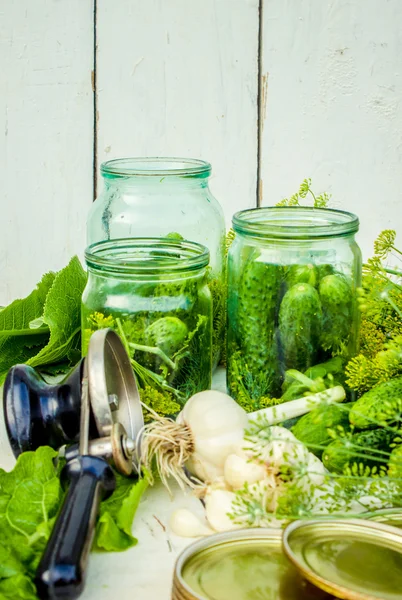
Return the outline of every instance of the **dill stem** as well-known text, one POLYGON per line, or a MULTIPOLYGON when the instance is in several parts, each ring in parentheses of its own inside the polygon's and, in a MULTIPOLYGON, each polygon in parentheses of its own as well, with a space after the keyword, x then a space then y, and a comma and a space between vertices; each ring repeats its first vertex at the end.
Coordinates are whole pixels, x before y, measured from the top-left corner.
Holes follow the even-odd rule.
POLYGON ((128 342, 128 345, 135 350, 146 352, 157 355, 173 370, 175 370, 176 366, 174 362, 158 347, 152 347, 144 345, 131 342, 128 342))
POLYGON ((398 269, 393 269, 386 267, 384 267, 385 272, 387 272, 389 274, 395 275, 401 277, 402 277, 402 271, 396 270, 398 269))

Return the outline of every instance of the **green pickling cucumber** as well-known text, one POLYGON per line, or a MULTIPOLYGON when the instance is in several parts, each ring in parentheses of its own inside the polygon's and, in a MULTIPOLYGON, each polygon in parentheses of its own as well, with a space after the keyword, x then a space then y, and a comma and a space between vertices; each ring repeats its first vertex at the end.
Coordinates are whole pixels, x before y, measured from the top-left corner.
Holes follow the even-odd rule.
POLYGON ((324 264, 316 266, 319 280, 323 279, 325 276, 333 274, 335 271, 334 266, 331 264, 324 264))
POLYGON ((357 401, 350 414, 350 422, 356 427, 360 429, 369 429, 385 423, 392 425, 402 423, 402 377, 398 377, 378 385, 362 395, 357 401))
POLYGON ((249 381, 249 387, 253 397, 274 394, 279 384, 279 372, 275 336, 275 318, 277 309, 278 295, 282 277, 282 269, 279 265, 264 263, 254 259, 250 259, 245 268, 240 282, 237 313, 238 341, 244 361, 249 372, 244 374, 249 381))
POLYGON ((304 371, 317 362, 318 346, 321 332, 322 320, 322 313, 320 300, 317 290, 311 285, 304 283, 293 286, 287 291, 282 300, 279 313, 279 323, 280 345, 285 369, 295 369, 304 371))
POLYGON ((326 276, 320 281, 319 288, 319 292, 321 300, 323 316, 323 322, 321 340, 322 349, 335 353, 339 351, 348 344, 352 322, 352 302, 353 298, 351 285, 346 277, 339 273, 334 273, 326 276))
POLYGON ((329 429, 339 433, 341 428, 345 432, 350 430, 349 415, 349 411, 352 407, 354 403, 349 403, 340 405, 333 404, 315 409, 301 417, 291 430, 297 439, 307 446, 310 451, 320 458, 323 452, 323 447, 329 445, 333 439, 330 434, 329 429))
POLYGON ((312 264, 297 264, 288 267, 286 275, 286 281, 289 287, 293 286, 300 283, 307 283, 315 287, 317 286, 318 282, 318 274, 317 267, 312 264))
POLYGON ((385 456, 375 451, 378 450, 385 452, 389 452, 392 441, 395 434, 384 429, 377 429, 375 430, 357 433, 349 437, 340 437, 327 446, 322 456, 322 461, 324 465, 330 472, 343 473, 346 467, 352 467, 359 464, 370 468, 377 467, 378 471, 386 469, 387 465, 383 461, 385 456))
POLYGON ((186 324, 177 317, 167 316, 168 317, 163 317, 152 323, 145 331, 145 340, 147 345, 159 347, 166 355, 170 357, 182 347, 188 334, 188 329, 186 324))
POLYGON ((388 464, 388 476, 391 477, 402 479, 402 444, 392 449, 391 455, 388 464))

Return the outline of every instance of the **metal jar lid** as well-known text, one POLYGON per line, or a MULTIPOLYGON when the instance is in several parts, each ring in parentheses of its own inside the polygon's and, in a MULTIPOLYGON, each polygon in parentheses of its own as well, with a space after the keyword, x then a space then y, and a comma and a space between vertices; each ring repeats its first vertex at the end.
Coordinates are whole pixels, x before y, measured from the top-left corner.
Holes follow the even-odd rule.
POLYGON ((283 535, 283 548, 286 555, 303 576, 317 587, 343 600, 400 600, 402 596, 402 535, 399 529, 381 523, 360 519, 319 519, 321 520, 297 521, 287 527, 283 535))
POLYGON ((171 599, 176 600, 295 600, 330 600, 332 597, 303 579, 282 552, 282 530, 260 528, 262 529, 245 529, 212 535, 195 542, 186 548, 179 556, 175 566, 171 599))

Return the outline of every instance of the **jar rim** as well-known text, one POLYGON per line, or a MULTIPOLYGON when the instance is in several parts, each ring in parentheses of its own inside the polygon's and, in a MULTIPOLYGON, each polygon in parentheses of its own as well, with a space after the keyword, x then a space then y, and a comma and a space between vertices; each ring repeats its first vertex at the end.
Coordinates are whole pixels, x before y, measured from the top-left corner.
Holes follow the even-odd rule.
POLYGON ((280 206, 271 206, 242 210, 234 214, 232 222, 235 232, 262 238, 291 239, 303 239, 337 237, 354 234, 359 230, 359 219, 355 214, 345 211, 336 209, 295 206, 288 207, 280 206))
POLYGON ((154 176, 161 177, 177 176, 184 177, 208 177, 211 172, 211 163, 198 159, 174 157, 126 157, 110 160, 102 163, 100 169, 102 176, 109 178, 118 178, 135 176, 140 177, 150 177, 154 176))
POLYGON ((185 240, 178 240, 170 238, 147 238, 125 238, 96 242, 87 247, 85 251, 85 258, 87 266, 92 269, 113 274, 131 275, 138 274, 148 275, 175 272, 198 271, 208 266, 210 255, 209 250, 203 245, 185 240))

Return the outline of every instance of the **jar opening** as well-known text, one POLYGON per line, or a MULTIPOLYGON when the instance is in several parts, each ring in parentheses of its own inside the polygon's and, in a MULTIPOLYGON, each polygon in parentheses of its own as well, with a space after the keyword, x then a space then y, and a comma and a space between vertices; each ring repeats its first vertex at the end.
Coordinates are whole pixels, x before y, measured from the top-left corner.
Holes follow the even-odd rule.
POLYGON ((132 158, 121 158, 112 160, 102 163, 100 170, 102 175, 107 178, 130 177, 130 176, 145 177, 167 177, 171 176, 207 178, 211 172, 211 164, 202 160, 194 159, 159 157, 134 157, 132 158))
POLYGON ((349 212, 334 209, 307 207, 279 207, 275 206, 244 210, 236 213, 233 218, 233 227, 236 232, 263 238, 292 239, 302 239, 336 237, 354 234, 359 230, 359 220, 357 216, 349 212))
POLYGON ((131 275, 138 274, 146 275, 176 272, 195 271, 206 267, 209 262, 209 250, 200 244, 193 242, 160 238, 129 238, 98 242, 91 245, 85 250, 85 259, 89 268, 113 274, 131 275))

